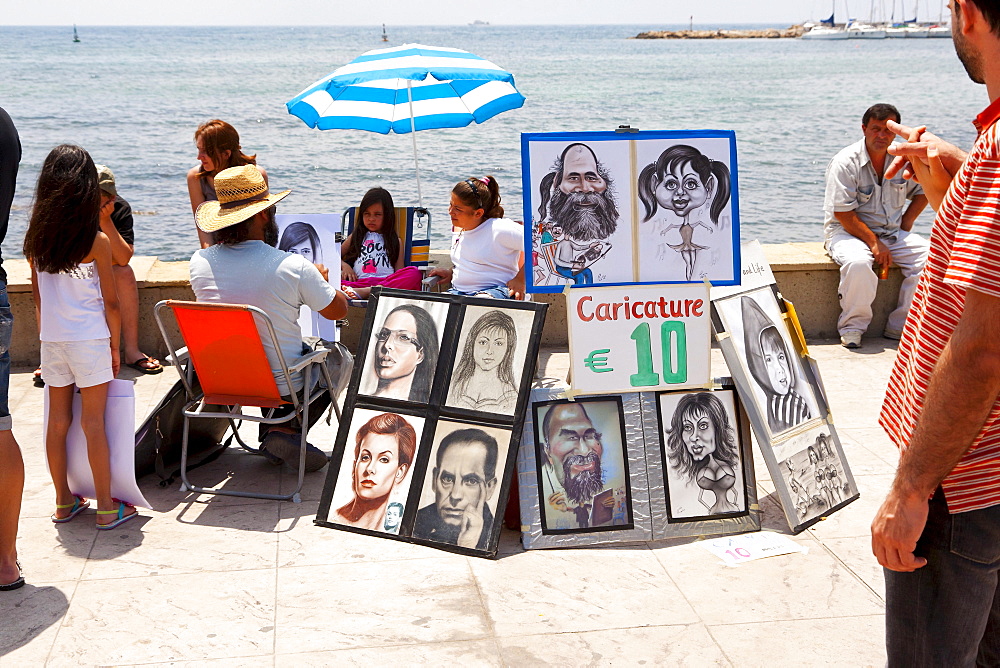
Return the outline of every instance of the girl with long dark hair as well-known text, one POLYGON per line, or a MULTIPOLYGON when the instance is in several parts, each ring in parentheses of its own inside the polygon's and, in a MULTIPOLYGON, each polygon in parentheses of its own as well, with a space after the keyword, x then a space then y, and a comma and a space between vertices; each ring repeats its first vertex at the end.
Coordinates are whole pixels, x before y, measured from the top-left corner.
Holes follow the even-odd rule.
MULTIPOLYGON (((50 472, 56 492, 56 511, 51 518, 56 523, 68 522, 90 505, 88 501, 73 494, 68 485, 66 439, 73 416, 74 385, 79 389, 82 401, 81 419, 97 498, 97 529, 112 529, 137 515, 133 506, 111 497, 110 455, 104 419, 109 383, 119 371, 120 315, 113 274, 110 240, 99 228, 101 204, 96 167, 87 151, 75 145, 59 145, 45 159, 36 188, 35 201, 22 249, 30 264, 33 292, 39 314, 42 373, 49 387, 49 415, 44 439, 50 472)), ((113 207, 113 200, 108 199, 103 206, 113 207)))
POLYGON ((342 246, 342 262, 341 271, 342 285, 349 296, 352 291, 357 298, 367 299, 373 286, 378 285, 409 290, 420 290, 421 272, 415 267, 406 266, 404 254, 398 233, 393 201, 390 193, 385 188, 377 187, 367 191, 361 201, 355 227, 342 246))

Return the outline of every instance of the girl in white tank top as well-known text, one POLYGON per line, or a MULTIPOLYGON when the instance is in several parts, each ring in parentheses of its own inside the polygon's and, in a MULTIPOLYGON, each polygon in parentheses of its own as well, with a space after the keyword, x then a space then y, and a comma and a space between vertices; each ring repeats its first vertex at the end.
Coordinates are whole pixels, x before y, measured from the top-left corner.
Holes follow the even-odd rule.
POLYGON ((56 510, 51 519, 57 523, 68 522, 90 506, 90 502, 70 490, 67 478, 66 436, 73 417, 72 407, 74 388, 79 388, 82 400, 82 421, 96 493, 98 529, 112 529, 137 515, 134 507, 111 497, 110 457, 104 421, 108 385, 119 370, 120 314, 112 270, 111 246, 108 237, 99 229, 101 216, 109 220, 115 198, 101 195, 95 165, 84 148, 63 144, 50 151, 41 170, 23 250, 32 268, 33 292, 40 316, 42 372, 49 391, 49 413, 45 436, 47 458, 56 493, 56 510))

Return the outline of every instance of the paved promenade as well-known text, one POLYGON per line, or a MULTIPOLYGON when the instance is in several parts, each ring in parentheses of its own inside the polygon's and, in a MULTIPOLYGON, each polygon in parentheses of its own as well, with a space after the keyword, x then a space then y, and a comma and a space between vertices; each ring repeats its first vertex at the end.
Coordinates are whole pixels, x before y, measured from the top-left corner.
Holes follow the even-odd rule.
MULTIPOLYGON (((602 665, 883 666, 883 576, 870 552, 869 523, 891 481, 896 451, 875 422, 896 344, 876 337, 852 353, 831 342, 814 342, 810 351, 818 359, 843 445, 862 498, 794 538, 808 553, 773 557, 730 569, 692 540, 638 544, 625 547, 523 551, 517 533, 503 530, 500 559, 492 561, 318 527, 312 524, 327 470, 307 475, 302 504, 193 495, 157 487, 155 475, 140 482, 154 510, 112 532, 95 532, 93 510, 62 526, 49 521, 55 501, 41 443, 43 391, 33 387, 27 369, 11 376, 11 404, 16 436, 24 451, 27 475, 18 548, 28 586, 0 596, 0 666, 156 665, 227 666, 416 665, 602 665)), ((232 487, 292 485, 294 476, 235 450, 191 475, 197 482, 223 485, 235 473, 232 487)), ((764 464, 758 456, 756 466, 765 530, 789 533, 764 464)), ((163 374, 137 379, 137 424, 177 378, 169 367, 163 374)), ((314 430, 309 440, 329 452, 337 422, 314 430)), ((564 373, 567 355, 542 353, 546 375, 564 373)), ((727 373, 716 350, 716 376, 727 373)))

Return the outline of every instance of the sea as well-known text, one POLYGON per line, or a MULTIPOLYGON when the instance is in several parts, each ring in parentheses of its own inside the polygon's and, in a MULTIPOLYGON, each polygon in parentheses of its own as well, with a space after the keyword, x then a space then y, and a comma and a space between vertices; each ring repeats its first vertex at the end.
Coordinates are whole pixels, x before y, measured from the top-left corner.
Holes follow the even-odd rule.
MULTIPOLYGON (((184 175, 197 162, 193 134, 200 122, 220 117, 238 128, 244 152, 256 155, 269 174, 272 190, 293 189, 280 208, 283 213, 338 213, 358 203, 368 187, 387 187, 399 206, 418 202, 411 135, 382 135, 360 131, 311 129, 287 112, 284 103, 317 80, 369 50, 408 42, 470 50, 512 72, 526 101, 523 107, 464 128, 421 131, 416 134, 423 203, 432 213, 432 248, 447 249, 452 231, 447 214, 450 189, 461 179, 489 174, 498 179, 507 216, 522 221, 521 132, 611 131, 624 124, 642 130, 727 129, 736 133, 741 237, 771 243, 821 240, 824 169, 840 148, 861 139, 861 113, 874 102, 890 102, 900 109, 904 123, 920 123, 960 146, 970 147, 976 135, 970 120, 988 104, 985 88, 969 81, 949 39, 807 41, 788 39, 630 40, 644 30, 687 28, 660 25, 517 26, 388 26, 389 45, 381 42, 381 27, 79 27, 80 43, 72 42, 72 27, 0 27, 0 102, 18 126, 23 152, 10 226, 2 246, 3 258, 19 257, 39 169, 48 151, 58 143, 77 143, 115 171, 119 190, 136 212, 136 253, 171 260, 187 259, 198 246, 184 175)), ((916 230, 929 232, 932 220, 929 210, 917 221, 916 230)), ((743 24, 695 27, 742 28, 787 27, 743 24)))

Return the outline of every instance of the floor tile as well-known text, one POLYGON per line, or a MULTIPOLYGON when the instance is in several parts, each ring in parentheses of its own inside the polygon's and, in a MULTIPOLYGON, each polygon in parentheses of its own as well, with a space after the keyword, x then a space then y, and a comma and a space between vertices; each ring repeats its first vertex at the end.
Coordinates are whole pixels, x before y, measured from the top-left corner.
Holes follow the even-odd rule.
POLYGON ((103 532, 98 535, 84 574, 84 579, 93 580, 214 571, 219 572, 274 568, 276 561, 278 536, 272 531, 277 523, 278 509, 275 505, 254 505, 222 506, 214 504, 192 506, 193 510, 179 518, 165 516, 151 517, 142 526, 138 523, 143 519, 130 521, 118 530, 103 532))
POLYGON ((768 668, 810 666, 880 667, 885 665, 884 622, 882 615, 868 615, 820 619, 788 620, 770 620, 761 622, 726 625, 713 625, 708 628, 716 641, 737 666, 764 666, 768 668))
POLYGON ((366 668, 379 665, 390 666, 432 666, 455 665, 471 668, 502 666, 496 641, 492 639, 455 642, 440 642, 425 644, 391 645, 394 640, 390 633, 383 646, 335 651, 277 655, 275 662, 276 668, 300 668, 336 666, 356 666, 366 668))
POLYGON ((697 621, 697 617, 652 553, 644 547, 633 548, 577 549, 535 550, 493 561, 469 559, 498 637, 564 632, 577 632, 634 626, 686 624, 697 621))
POLYGON ((706 624, 748 623, 763 619, 779 620, 880 614, 883 610, 881 601, 846 568, 808 537, 795 537, 795 541, 810 548, 807 554, 797 553, 766 558, 730 567, 696 543, 669 549, 653 550, 685 598, 706 624))
POLYGON ((536 666, 549 665, 590 667, 622 665, 689 666, 727 666, 731 665, 704 625, 700 623, 686 625, 615 629, 574 633, 546 634, 504 638, 499 639, 505 664, 513 666, 536 666))
POLYGON ((52 655, 77 665, 141 663, 181 660, 193 661, 238 656, 270 655, 273 651, 274 633, 275 577, 273 569, 229 573, 202 573, 80 582, 52 650, 52 655))
POLYGON ((466 557, 451 556, 410 562, 356 563, 307 567, 283 567, 278 570, 277 653, 324 651, 363 647, 380 648, 391 638, 394 644, 442 642, 481 639, 491 636, 489 625, 476 584, 469 570, 466 557))

